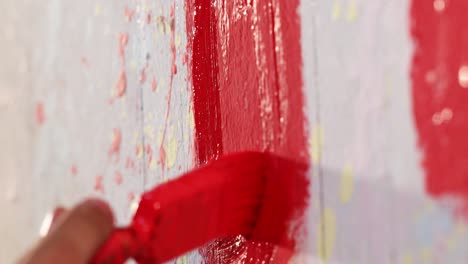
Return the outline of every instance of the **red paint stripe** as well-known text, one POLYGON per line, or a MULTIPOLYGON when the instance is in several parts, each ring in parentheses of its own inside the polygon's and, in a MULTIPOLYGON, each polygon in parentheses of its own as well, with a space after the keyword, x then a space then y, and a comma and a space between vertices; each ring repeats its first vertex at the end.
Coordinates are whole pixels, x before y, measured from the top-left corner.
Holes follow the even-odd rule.
MULTIPOLYGON (((300 24, 297 9, 299 5, 299 0, 261 0, 257 1, 245 0, 232 1, 222 0, 214 2, 209 0, 192 0, 186 2, 189 49, 192 53, 189 62, 193 87, 193 102, 195 122, 195 139, 197 159, 200 165, 216 158, 222 154, 249 150, 271 152, 281 156, 307 163, 309 158, 307 153, 302 88, 302 63, 300 39, 300 24)), ((256 260, 269 260, 274 248, 270 245, 259 245, 253 242, 245 242, 236 247, 236 239, 219 241, 204 250, 208 262, 223 263, 233 261, 233 257, 244 251, 256 260)), ((262 217, 274 217, 274 208, 262 217)), ((295 241, 289 241, 289 247, 294 247, 295 241)))
POLYGON ((463 65, 468 66, 468 1, 459 0, 441 1, 413 0, 411 9, 412 23, 411 31, 415 44, 415 50, 411 75, 412 79, 414 112, 417 129, 419 136, 419 145, 423 153, 423 164, 426 171, 426 188, 428 193, 435 197, 444 197, 449 196, 461 198, 468 201, 468 103, 468 80, 463 79, 463 65), (460 70, 462 74, 459 79, 460 70))

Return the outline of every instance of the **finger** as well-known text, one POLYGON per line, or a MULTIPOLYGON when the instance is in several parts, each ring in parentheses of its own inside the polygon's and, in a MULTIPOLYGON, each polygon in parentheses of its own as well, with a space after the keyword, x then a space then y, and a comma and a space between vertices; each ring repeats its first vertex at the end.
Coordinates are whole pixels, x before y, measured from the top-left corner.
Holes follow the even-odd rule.
POLYGON ((107 204, 99 200, 90 199, 80 204, 64 215, 58 226, 51 231, 34 252, 32 258, 35 263, 53 263, 57 262, 82 264, 87 263, 92 256, 94 252, 105 240, 113 229, 113 217, 112 212, 107 204))
POLYGON ((53 212, 52 222, 51 223, 50 230, 52 230, 56 228, 61 224, 62 220, 66 218, 66 216, 69 211, 69 210, 63 207, 57 207, 53 212))

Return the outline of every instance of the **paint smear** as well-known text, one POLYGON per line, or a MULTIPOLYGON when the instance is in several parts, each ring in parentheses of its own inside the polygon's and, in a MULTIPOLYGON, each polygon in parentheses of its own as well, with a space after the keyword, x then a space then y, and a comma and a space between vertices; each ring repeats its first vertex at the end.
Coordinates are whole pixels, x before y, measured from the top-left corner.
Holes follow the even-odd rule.
POLYGON ((122 174, 118 171, 116 173, 115 171, 114 179, 114 183, 115 181, 116 185, 121 185, 123 180, 123 178, 122 174))
POLYGON ((94 186, 94 190, 97 192, 104 193, 103 178, 103 176, 101 175, 97 175, 95 178, 94 186))
POLYGON ((77 166, 73 164, 70 169, 70 172, 72 176, 76 176, 78 172, 77 166))
POLYGON ((121 143, 122 139, 122 135, 120 129, 116 128, 114 130, 113 128, 112 138, 112 142, 108 152, 110 157, 111 156, 114 155, 118 155, 120 151, 121 143))
POLYGON ((42 102, 38 102, 37 104, 36 102, 35 115, 36 122, 39 126, 40 125, 44 124, 45 120, 45 115, 44 104, 42 102))
POLYGON ((422 163, 426 173, 426 190, 431 196, 439 198, 445 197, 458 198, 466 209, 468 205, 468 149, 468 103, 468 91, 467 87, 468 75, 468 47, 468 1, 441 1, 413 0, 411 8, 411 31, 415 46, 411 71, 414 113, 418 135, 418 142, 423 154, 422 163))
POLYGON ((317 226, 317 251, 322 261, 328 263, 332 255, 336 240, 336 233, 337 233, 336 229, 337 227, 335 214, 333 210, 329 208, 325 208, 322 214, 320 221, 317 226))
MULTIPOLYGON (((192 0, 186 2, 189 57, 188 64, 191 73, 195 127, 196 160, 198 164, 204 164, 224 154, 249 150, 274 153, 281 156, 307 163, 309 159, 305 128, 305 120, 303 111, 302 78, 302 64, 300 40, 300 20, 297 13, 299 0, 220 1, 200 0, 192 0)), ((292 252, 271 256, 275 247, 235 238, 220 240, 203 250, 207 263, 230 263, 236 261, 233 256, 238 256, 235 252, 245 249, 247 259, 254 262, 287 260, 292 252)), ((292 239, 288 246, 293 249, 296 242, 292 239)), ((298 207, 298 217, 304 212, 298 207)), ((292 237, 298 234, 293 232, 292 237)))
POLYGON ((122 97, 126 92, 127 84, 127 80, 125 71, 122 70, 119 76, 118 80, 116 84, 116 97, 122 97))
POLYGON ((151 81, 151 90, 154 92, 158 91, 157 90, 157 83, 155 78, 153 77, 151 81))
POLYGON ((126 6, 124 9, 124 17, 126 18, 127 22, 131 22, 133 18, 135 11, 131 9, 130 9, 126 6))

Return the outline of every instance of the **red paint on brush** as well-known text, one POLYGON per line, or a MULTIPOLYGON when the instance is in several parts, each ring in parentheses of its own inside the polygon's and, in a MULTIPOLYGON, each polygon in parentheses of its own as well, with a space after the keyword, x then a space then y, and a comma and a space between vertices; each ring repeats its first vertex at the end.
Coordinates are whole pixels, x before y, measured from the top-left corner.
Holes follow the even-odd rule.
MULTIPOLYGON (((285 248, 292 248, 294 243, 290 236, 291 232, 289 222, 304 210, 307 199, 308 183, 304 175, 308 169, 307 165, 268 154, 256 153, 242 153, 234 155, 227 156, 160 186, 143 194, 137 211, 129 227, 114 232, 95 257, 92 263, 122 263, 131 256, 139 263, 162 263, 204 244, 216 238, 241 234, 252 241, 250 245, 273 249, 273 245, 279 245, 285 248)), ((254 247, 248 246, 249 256, 255 257, 259 254, 254 247)))
POLYGON ((451 197, 460 198, 466 207, 468 204, 468 141, 467 137, 468 131, 468 75, 468 61, 468 18, 468 1, 435 1, 413 0, 411 8, 411 31, 415 44, 415 48, 411 73, 413 98, 413 107, 418 135, 418 142, 423 154, 422 162, 426 172, 426 189, 429 194, 435 197, 451 197))
POLYGON ((38 125, 42 125, 45 121, 45 113, 44 106, 42 102, 38 102, 37 104, 36 102, 35 112, 35 116, 36 122, 38 125))
MULTIPOLYGON (((302 67, 300 25, 297 12, 299 0, 222 1, 198 0, 186 1, 186 12, 188 48, 191 53, 189 65, 193 87, 193 103, 195 123, 195 143, 198 163, 203 164, 217 158, 221 154, 247 150, 266 151, 306 163, 309 159, 307 149, 303 108, 302 81, 302 67)), ((225 263, 234 262, 231 253, 243 249, 248 253, 247 259, 262 260, 273 254, 273 246, 257 245, 253 242, 235 243, 235 239, 216 242, 215 246, 207 248, 203 252, 208 263, 225 263)), ((274 260, 288 258, 287 255, 276 254, 274 260)), ((298 210, 298 219, 303 211, 298 210)))

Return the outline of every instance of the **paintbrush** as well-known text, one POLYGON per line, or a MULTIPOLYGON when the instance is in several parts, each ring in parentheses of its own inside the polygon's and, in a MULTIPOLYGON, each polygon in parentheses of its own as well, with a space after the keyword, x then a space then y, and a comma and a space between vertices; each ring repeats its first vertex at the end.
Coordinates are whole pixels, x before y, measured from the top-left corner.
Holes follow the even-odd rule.
POLYGON ((163 184, 143 194, 137 210, 129 227, 115 230, 93 258, 92 263, 123 263, 131 257, 139 263, 161 263, 172 259, 184 253, 202 246, 215 239, 238 235, 242 235, 247 239, 260 242, 265 242, 286 247, 293 247, 291 236, 291 221, 299 216, 305 208, 308 194, 308 181, 305 177, 308 165, 265 153, 245 152, 222 157, 202 167, 187 173, 176 179, 163 184))

